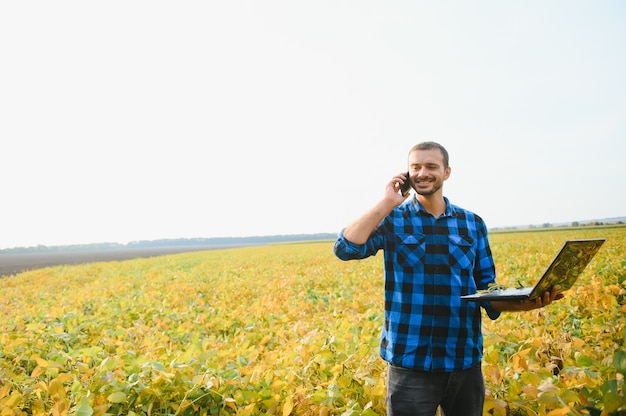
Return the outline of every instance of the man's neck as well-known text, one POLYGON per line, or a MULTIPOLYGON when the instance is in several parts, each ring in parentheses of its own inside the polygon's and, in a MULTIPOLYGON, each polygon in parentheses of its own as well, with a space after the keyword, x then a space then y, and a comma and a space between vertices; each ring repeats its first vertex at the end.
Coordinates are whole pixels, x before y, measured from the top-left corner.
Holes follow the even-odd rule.
POLYGON ((438 193, 437 194, 426 196, 417 194, 417 198, 420 203, 425 210, 436 218, 444 214, 446 210, 446 203, 444 199, 442 194, 438 193))

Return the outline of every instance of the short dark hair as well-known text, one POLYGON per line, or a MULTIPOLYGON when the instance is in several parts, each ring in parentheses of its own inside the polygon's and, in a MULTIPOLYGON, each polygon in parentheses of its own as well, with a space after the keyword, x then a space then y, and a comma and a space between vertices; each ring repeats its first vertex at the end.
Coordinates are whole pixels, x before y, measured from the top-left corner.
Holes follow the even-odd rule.
POLYGON ((428 150, 437 149, 443 154, 444 167, 446 170, 449 166, 449 156, 447 151, 444 146, 436 142, 432 141, 426 141, 416 144, 418 145, 413 146, 409 152, 409 156, 413 151, 424 150, 428 150))

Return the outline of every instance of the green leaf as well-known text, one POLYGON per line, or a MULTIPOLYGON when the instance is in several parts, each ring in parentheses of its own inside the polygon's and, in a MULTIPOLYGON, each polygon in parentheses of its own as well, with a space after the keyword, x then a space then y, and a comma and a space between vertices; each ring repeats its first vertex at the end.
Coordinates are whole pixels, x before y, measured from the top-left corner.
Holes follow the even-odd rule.
POLYGON ((542 381, 540 377, 536 374, 529 371, 524 371, 521 375, 521 381, 526 384, 535 385, 539 385, 542 381))
POLYGON ((93 410, 91 406, 87 397, 83 397, 78 403, 76 409, 76 416, 89 416, 93 415, 93 410))
POLYGON ((613 364, 616 370, 620 373, 624 375, 626 375, 626 350, 619 350, 615 352, 613 359, 613 364))
POLYGON ((603 398, 604 410, 607 412, 612 412, 616 410, 621 406, 622 402, 622 398, 620 395, 611 392, 611 393, 606 394, 603 398))
POLYGON ((119 392, 119 391, 109 395, 107 398, 108 401, 114 403, 120 403, 124 402, 126 398, 126 394, 123 392, 119 392))
POLYGON ((574 403, 578 403, 580 400, 579 396, 573 391, 569 389, 561 389, 559 392, 559 396, 563 402, 569 404, 574 403))
POLYGON ((593 361, 589 356, 581 354, 576 359, 576 364, 581 367, 588 367, 592 366, 593 362, 593 361))

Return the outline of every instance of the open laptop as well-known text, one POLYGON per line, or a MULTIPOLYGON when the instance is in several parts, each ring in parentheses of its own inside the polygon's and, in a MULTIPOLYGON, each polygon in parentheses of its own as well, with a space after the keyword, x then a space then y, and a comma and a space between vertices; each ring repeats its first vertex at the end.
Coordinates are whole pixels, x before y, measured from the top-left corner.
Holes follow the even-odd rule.
POLYGON ((598 251, 606 239, 586 239, 582 240, 567 240, 559 252, 548 267, 539 281, 532 287, 500 289, 481 291, 475 294, 460 297, 465 300, 480 301, 517 300, 534 299, 540 296, 546 291, 550 290, 552 286, 556 287, 557 294, 565 291, 571 288, 581 273, 598 251))

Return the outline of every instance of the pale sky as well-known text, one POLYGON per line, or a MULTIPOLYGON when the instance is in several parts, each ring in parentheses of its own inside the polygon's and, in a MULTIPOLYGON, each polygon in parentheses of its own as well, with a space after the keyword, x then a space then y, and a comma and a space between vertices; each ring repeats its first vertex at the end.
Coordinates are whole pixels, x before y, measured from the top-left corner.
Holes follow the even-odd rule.
POLYGON ((449 149, 452 173, 443 190, 451 202, 479 213, 490 228, 626 216, 626 16, 626 1, 576 1, 321 1, 121 1, 20 1, 0 3, 0 248, 162 239, 337 232, 368 209, 380 198, 390 177, 405 170, 407 151, 420 140, 437 140, 449 149))

